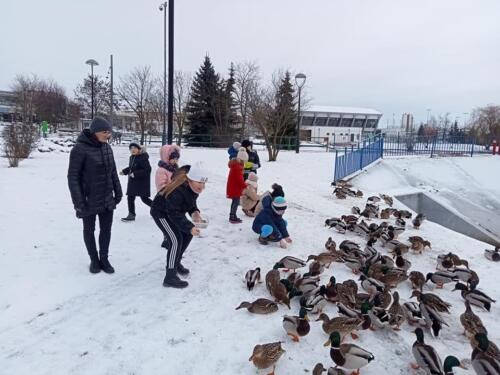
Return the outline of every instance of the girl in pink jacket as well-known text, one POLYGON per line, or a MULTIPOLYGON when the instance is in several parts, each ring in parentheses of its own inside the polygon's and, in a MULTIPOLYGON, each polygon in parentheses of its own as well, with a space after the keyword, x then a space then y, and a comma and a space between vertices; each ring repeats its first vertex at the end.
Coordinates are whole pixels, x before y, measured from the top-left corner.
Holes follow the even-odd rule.
POLYGON ((158 168, 155 175, 155 182, 157 191, 159 191, 171 182, 172 176, 177 170, 178 166, 177 162, 180 157, 180 147, 176 145, 165 145, 160 148, 160 157, 161 159, 158 163, 158 168))

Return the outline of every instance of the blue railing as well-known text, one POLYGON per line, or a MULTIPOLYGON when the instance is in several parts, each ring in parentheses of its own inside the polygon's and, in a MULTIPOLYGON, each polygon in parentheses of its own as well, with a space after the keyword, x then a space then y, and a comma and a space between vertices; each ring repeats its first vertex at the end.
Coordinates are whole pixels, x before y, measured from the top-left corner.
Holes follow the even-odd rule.
POLYGON ((356 146, 351 146, 351 148, 345 148, 342 155, 342 151, 336 150, 335 153, 334 182, 344 178, 362 169, 379 159, 383 157, 384 139, 380 135, 360 143, 356 146))

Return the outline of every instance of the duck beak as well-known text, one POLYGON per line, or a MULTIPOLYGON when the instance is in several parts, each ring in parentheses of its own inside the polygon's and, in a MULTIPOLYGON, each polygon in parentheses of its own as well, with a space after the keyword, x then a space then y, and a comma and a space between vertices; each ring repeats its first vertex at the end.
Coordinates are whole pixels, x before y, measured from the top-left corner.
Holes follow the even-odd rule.
POLYGON ((463 369, 466 369, 467 371, 468 368, 464 362, 462 361, 461 360, 459 367, 463 369))
POLYGON ((307 315, 305 315, 304 319, 309 322, 310 320, 309 316, 307 315))
POLYGON ((331 341, 329 340, 327 340, 324 344, 323 346, 326 347, 331 345, 331 341))

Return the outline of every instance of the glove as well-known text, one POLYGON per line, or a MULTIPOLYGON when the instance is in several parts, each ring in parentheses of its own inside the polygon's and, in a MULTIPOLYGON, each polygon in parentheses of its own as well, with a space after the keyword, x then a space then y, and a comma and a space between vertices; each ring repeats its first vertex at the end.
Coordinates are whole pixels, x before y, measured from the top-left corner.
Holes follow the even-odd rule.
POLYGON ((135 177, 134 174, 134 173, 130 173, 129 175, 132 179, 133 178, 135 177))
POLYGON ((114 199, 116 205, 118 205, 122 199, 122 197, 120 196, 115 196, 114 199))
POLYGON ((82 213, 87 209, 87 206, 85 204, 81 204, 77 206, 79 207, 75 207, 76 215, 77 218, 81 218, 82 213))

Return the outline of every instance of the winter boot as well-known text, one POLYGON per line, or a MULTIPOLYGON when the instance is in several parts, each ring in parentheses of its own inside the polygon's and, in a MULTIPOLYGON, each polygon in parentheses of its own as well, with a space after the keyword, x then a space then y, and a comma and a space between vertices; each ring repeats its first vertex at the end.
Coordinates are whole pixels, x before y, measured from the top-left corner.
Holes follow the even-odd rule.
POLYGON ((259 236, 258 240, 260 244, 264 245, 268 245, 268 243, 267 239, 261 236, 259 236))
POLYGON ((108 255, 106 254, 102 254, 100 255, 100 259, 99 261, 101 269, 106 273, 111 274, 115 272, 114 268, 113 268, 108 259, 108 255))
POLYGON ((231 214, 229 217, 229 222, 233 224, 237 224, 242 223, 242 220, 235 215, 236 214, 231 214))
POLYGON ((136 215, 131 213, 129 213, 127 217, 120 219, 124 222, 136 221, 135 220, 136 215))
POLYGON ((184 276, 188 275, 190 271, 188 269, 183 266, 181 262, 179 262, 176 268, 178 274, 184 276))
POLYGON ((89 269, 90 273, 95 274, 100 272, 101 270, 101 266, 99 260, 100 259, 91 259, 91 264, 90 262, 89 269))
POLYGON ((181 280, 177 275, 177 273, 175 269, 167 269, 165 279, 164 277, 163 285, 164 287, 183 288, 187 287, 189 285, 188 282, 181 280))

